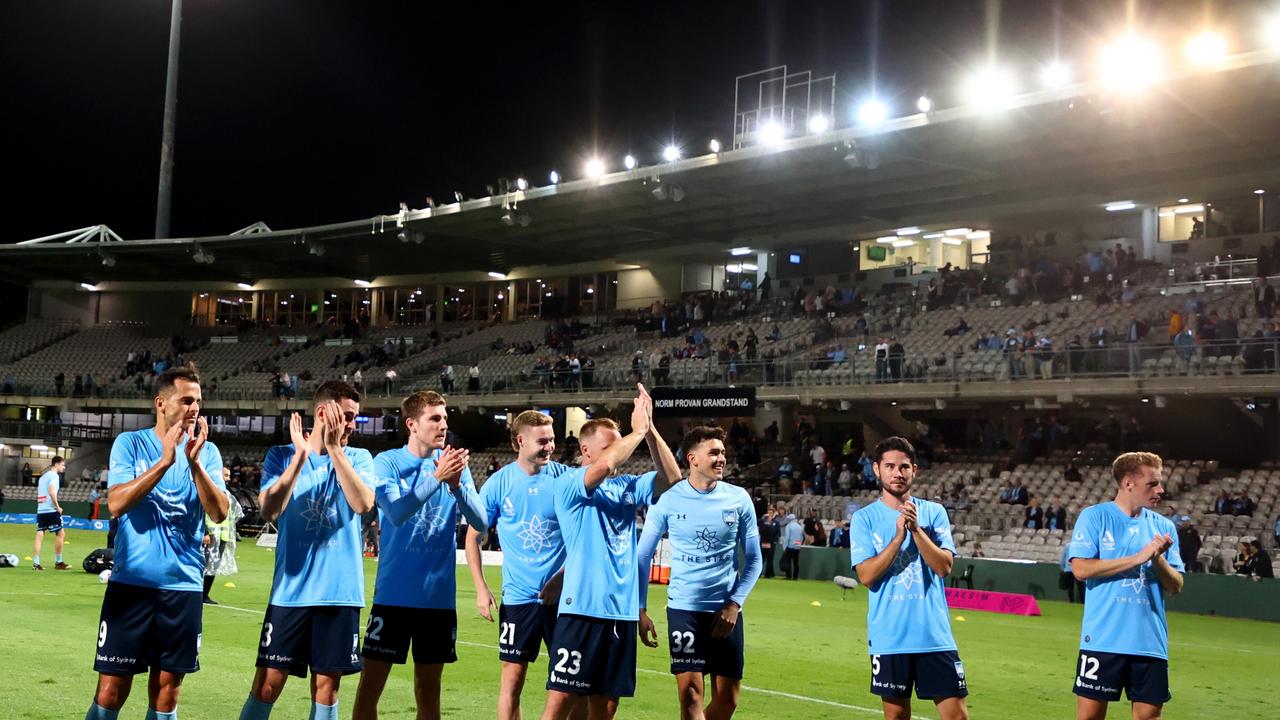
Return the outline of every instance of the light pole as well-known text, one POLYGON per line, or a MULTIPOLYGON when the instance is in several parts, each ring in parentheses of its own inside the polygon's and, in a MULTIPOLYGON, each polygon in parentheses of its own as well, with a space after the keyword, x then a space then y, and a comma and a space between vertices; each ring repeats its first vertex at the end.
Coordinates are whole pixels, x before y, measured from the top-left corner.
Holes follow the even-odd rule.
POLYGON ((165 238, 169 237, 175 125, 181 15, 182 0, 172 0, 172 9, 164 110, 161 155, 156 215, 155 238, 165 238))

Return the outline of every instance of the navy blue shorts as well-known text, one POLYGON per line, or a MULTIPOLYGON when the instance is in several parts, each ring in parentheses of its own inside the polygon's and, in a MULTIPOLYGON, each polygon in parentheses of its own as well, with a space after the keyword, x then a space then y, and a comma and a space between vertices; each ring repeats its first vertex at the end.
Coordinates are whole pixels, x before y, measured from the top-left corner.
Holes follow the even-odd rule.
POLYGON ((263 623, 256 666, 287 670, 290 675, 306 678, 308 669, 315 673, 344 675, 358 673, 362 668, 359 651, 359 616, 361 608, 352 606, 324 606, 292 607, 269 605, 263 623))
POLYGON ((181 674, 199 671, 198 659, 202 629, 202 591, 163 590, 110 581, 104 594, 97 635, 94 671, 110 675, 135 675, 156 667, 164 671, 181 674))
POLYGON ((1120 701, 1122 688, 1131 702, 1140 702, 1155 705, 1162 705, 1171 699, 1168 678, 1168 660, 1153 657, 1081 650, 1079 654, 1074 692, 1079 696, 1105 702, 1120 701))
POLYGON ((372 606, 366 629, 361 657, 396 664, 406 664, 411 644, 414 664, 443 664, 456 662, 457 613, 453 609, 416 608, 378 604, 372 606))
POLYGON ((60 532, 63 530, 62 517, 57 511, 48 511, 46 512, 41 512, 37 514, 37 531, 52 532, 60 532))
POLYGON ((557 621, 557 605, 543 605, 537 602, 511 605, 504 603, 499 607, 499 655, 502 662, 521 663, 531 663, 537 660, 541 645, 545 642, 549 653, 557 621))
POLYGON ((681 610, 668 608, 667 615, 672 674, 696 672, 738 680, 742 678, 744 663, 744 641, 743 618, 741 612, 731 633, 726 638, 713 638, 712 633, 718 613, 681 610))
POLYGON ((923 699, 937 700, 968 695, 964 668, 956 650, 926 653, 884 654, 871 656, 872 673, 871 692, 879 697, 898 699, 909 698, 914 686, 917 697, 923 699))
POLYGON ((598 695, 614 697, 630 697, 634 695, 636 680, 637 621, 613 620, 562 614, 558 619, 552 641, 549 646, 550 668, 547 689, 578 695, 598 695))

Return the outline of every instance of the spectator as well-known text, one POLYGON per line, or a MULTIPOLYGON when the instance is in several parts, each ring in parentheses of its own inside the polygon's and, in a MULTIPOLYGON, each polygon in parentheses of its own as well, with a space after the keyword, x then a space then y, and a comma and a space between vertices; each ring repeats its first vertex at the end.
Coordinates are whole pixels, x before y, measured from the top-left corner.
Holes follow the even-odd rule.
POLYGON ((877 383, 883 382, 889 377, 888 368, 889 343, 883 337, 879 337, 874 348, 875 370, 875 379, 877 383))
POLYGON ((1050 506, 1044 510, 1044 524, 1043 526, 1051 530, 1066 530, 1066 511, 1059 498, 1053 496, 1050 506))
POLYGON ((903 364, 905 356, 905 348, 896 337, 892 337, 888 353, 889 371, 894 382, 900 382, 903 377, 903 364))
POLYGON ((777 517, 776 508, 771 506, 758 522, 759 537, 764 570, 763 573, 765 578, 771 578, 775 577, 774 563, 775 547, 780 537, 780 530, 777 517))
POLYGON ((1186 327, 1174 337, 1173 342, 1176 351, 1184 362, 1189 362, 1195 354, 1196 350, 1196 344, 1191 327, 1186 327))
POLYGON ((1242 541, 1237 544, 1237 552, 1233 561, 1233 573, 1245 575, 1249 574, 1247 568, 1249 559, 1252 553, 1252 547, 1248 542, 1242 541))
POLYGON ((1182 559, 1189 572, 1201 572, 1198 555, 1202 545, 1202 539, 1190 516, 1184 515, 1179 518, 1180 522, 1178 532, 1179 551, 1182 559))
POLYGON ((811 463, 815 473, 819 472, 825 466, 827 458, 827 454, 824 447, 815 440, 809 453, 811 458, 811 463))
POLYGON ((446 363, 441 367, 440 374, 441 391, 446 394, 453 392, 454 371, 451 364, 446 363))
POLYGON ((853 478, 853 474, 848 464, 844 463, 838 476, 836 484, 843 495, 848 495, 852 488, 853 478))
POLYGON ((478 393, 481 387, 480 380, 481 371, 478 365, 473 363, 468 370, 468 391, 472 393, 478 393))
POLYGON ((1280 515, 1277 515, 1274 528, 1273 529, 1273 534, 1276 546, 1280 546, 1280 515))
POLYGON ((61 370, 54 377, 54 383, 57 395, 61 395, 64 393, 65 375, 61 370))
POLYGON ((1039 368, 1040 377, 1047 380, 1052 378, 1053 357, 1054 356, 1051 338, 1047 337, 1041 337, 1035 347, 1034 356, 1038 364, 1039 368))
POLYGON ((1080 335, 1074 335, 1067 347, 1069 368, 1072 374, 1078 374, 1084 371, 1086 358, 1087 354, 1081 339, 1080 335))
MULTIPOLYGON (((865 450, 862 451, 858 460, 862 481, 862 487, 865 489, 875 489, 878 483, 874 472, 873 461, 865 450)), ((1280 527, 1280 521, 1278 521, 1278 527, 1280 527)))
POLYGON ((998 499, 998 504, 1013 504, 1013 500, 1015 496, 1016 490, 1012 478, 1006 480, 1005 487, 1001 489, 998 499))
POLYGON ((766 438, 770 444, 777 444, 780 432, 777 420, 775 420, 765 429, 764 433, 766 438))
POLYGON ((1276 294, 1274 289, 1264 278, 1256 278, 1253 282, 1253 296, 1255 308, 1256 318, 1266 319, 1270 319, 1276 302, 1276 294))
MULTIPOLYGON (((25 486, 29 486, 33 484, 33 472, 29 463, 24 463, 21 469, 22 485, 25 486)), ((1280 532, 1280 519, 1278 519, 1277 528, 1280 532)))
POLYGON ((816 509, 811 509, 808 516, 804 521, 803 527, 806 543, 812 545, 817 529, 820 524, 816 509))
POLYGON ((784 554, 781 565, 787 580, 798 580, 800 572, 800 548, 803 544, 804 538, 804 532, 794 514, 787 514, 782 534, 784 550, 784 554))
POLYGON ((1238 495, 1233 504, 1233 514, 1237 516, 1251 516, 1256 508, 1254 501, 1249 497, 1247 491, 1241 490, 1238 495))
POLYGON ((1029 492, 1026 486, 1020 482, 1014 487, 1013 498, 1010 504, 1028 505, 1030 499, 1029 492))
POLYGON ((1258 539, 1249 540, 1250 555, 1245 567, 1247 575, 1256 580, 1264 578, 1275 578, 1271 558, 1262 546, 1258 539))
POLYGON ((363 375, 361 369, 357 368, 352 377, 353 384, 357 391, 363 392, 363 375))
POLYGON ((1224 488, 1215 502, 1214 507, 1215 514, 1222 515, 1234 515, 1235 504, 1227 489, 1224 488))
POLYGON ((850 539, 848 529, 848 520, 839 523, 831 530, 829 537, 829 546, 835 548, 850 548, 850 539))
POLYGON ((385 371, 384 388, 384 395, 392 395, 394 392, 395 385, 398 378, 398 374, 394 368, 389 368, 385 371))
POLYGON ((777 470, 778 479, 781 481, 790 479, 793 471, 793 467, 789 457, 784 457, 777 470))
POLYGON ((823 524, 821 520, 817 520, 814 525, 814 531, 811 545, 817 547, 826 547, 828 542, 828 538, 823 524))
POLYGON ((1044 527, 1044 510, 1039 507, 1038 499, 1033 497, 1029 499, 1029 503, 1024 512, 1024 527, 1032 529, 1038 530, 1044 527))
POLYGON ((975 542, 973 546, 971 551, 970 556, 974 558, 986 558, 985 553, 980 543, 975 542))

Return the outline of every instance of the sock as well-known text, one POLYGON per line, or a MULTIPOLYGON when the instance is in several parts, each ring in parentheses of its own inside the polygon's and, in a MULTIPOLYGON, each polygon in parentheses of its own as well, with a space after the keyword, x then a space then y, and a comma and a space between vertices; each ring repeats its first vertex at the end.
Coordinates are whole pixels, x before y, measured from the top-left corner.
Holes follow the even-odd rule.
POLYGON ((312 708, 309 720, 339 720, 338 709, 338 703, 335 699, 334 705, 324 705, 317 702, 313 701, 312 708))
POLYGON ((105 709, 94 703, 92 703, 85 717, 85 720, 116 720, 119 711, 105 709))
POLYGON ((158 711, 153 708, 149 708, 145 720, 177 720, 178 718, 177 705, 171 712, 162 712, 158 711))
POLYGON ((61 553, 57 553, 55 556, 55 562, 58 563, 62 563, 63 561, 63 557, 61 553))
POLYGON ((247 698, 238 720, 268 720, 274 705, 262 702, 251 695, 247 698))
MULTIPOLYGON (((34 555, 33 558, 33 565, 39 565, 41 564, 41 560, 39 555, 34 555)), ((96 705, 95 703, 95 707, 97 707, 96 705)))

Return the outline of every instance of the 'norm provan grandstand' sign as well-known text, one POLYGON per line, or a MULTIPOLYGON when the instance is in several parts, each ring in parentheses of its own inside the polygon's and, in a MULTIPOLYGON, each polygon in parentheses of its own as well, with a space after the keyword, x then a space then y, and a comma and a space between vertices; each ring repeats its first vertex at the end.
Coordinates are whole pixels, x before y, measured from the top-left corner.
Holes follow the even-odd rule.
POLYGON ((752 387, 729 387, 683 388, 657 387, 652 390, 655 415, 670 416, 744 416, 753 415, 755 411, 756 388, 752 387))

